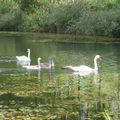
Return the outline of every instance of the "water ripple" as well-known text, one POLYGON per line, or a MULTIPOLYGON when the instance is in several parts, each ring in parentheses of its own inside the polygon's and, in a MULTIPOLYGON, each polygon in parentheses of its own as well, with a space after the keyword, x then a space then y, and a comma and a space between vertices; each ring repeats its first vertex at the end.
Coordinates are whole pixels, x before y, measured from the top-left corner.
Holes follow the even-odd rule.
POLYGON ((15 57, 5 56, 1 56, 0 58, 0 62, 15 62, 16 60, 16 58, 15 57))

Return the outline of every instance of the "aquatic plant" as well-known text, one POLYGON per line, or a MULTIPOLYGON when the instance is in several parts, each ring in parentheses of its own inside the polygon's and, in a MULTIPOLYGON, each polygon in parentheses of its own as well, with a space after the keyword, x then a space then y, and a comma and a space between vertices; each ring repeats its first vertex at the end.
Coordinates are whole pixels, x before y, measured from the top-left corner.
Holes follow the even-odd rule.
POLYGON ((105 118, 105 120, 111 120, 110 116, 107 110, 106 109, 103 113, 103 114, 105 118))

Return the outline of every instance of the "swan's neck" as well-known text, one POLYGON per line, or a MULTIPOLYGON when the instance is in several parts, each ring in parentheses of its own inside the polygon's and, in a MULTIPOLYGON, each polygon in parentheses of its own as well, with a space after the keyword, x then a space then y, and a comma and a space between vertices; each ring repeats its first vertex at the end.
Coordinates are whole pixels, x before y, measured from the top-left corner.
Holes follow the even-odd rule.
POLYGON ((49 60, 48 65, 48 66, 50 69, 52 65, 51 60, 49 60))
POLYGON ((41 68, 40 64, 40 60, 38 60, 38 68, 40 69, 41 68))
POLYGON ((28 57, 30 60, 30 51, 28 51, 28 57))
POLYGON ((98 70, 97 59, 95 57, 94 62, 94 70, 98 70))
POLYGON ((55 61, 51 60, 51 66, 54 67, 54 62, 55 61))

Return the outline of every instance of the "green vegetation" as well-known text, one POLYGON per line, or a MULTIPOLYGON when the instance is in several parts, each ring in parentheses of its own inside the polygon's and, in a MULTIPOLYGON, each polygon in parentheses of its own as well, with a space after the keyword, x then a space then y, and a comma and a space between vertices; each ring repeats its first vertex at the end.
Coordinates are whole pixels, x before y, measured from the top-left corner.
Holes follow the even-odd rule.
POLYGON ((70 34, 91 35, 96 35, 118 37, 120 36, 120 13, 119 15, 120 8, 120 4, 119 0, 100 0, 102 1, 94 0, 86 0, 56 0, 26 0, 1 0, 0 3, 0 30, 3 31, 24 31, 39 32, 43 32, 64 33, 70 34))
POLYGON ((3 32, 0 36, 0 42, 1 40, 0 49, 0 111, 0 120, 38 120, 95 120, 119 120, 120 116, 120 103, 120 83, 119 79, 120 74, 119 57, 119 44, 102 44, 97 42, 89 44, 87 43, 75 44, 62 42, 62 41, 66 40, 66 42, 69 40, 71 41, 75 39, 78 40, 80 39, 72 35, 69 39, 68 35, 61 35, 60 39, 58 35, 54 36, 54 35, 50 33, 48 37, 46 34, 42 34, 32 33, 31 35, 27 33, 14 33, 7 34, 3 32), (42 58, 42 62, 47 62, 48 56, 52 55, 55 59, 55 68, 51 70, 31 71, 27 71, 16 65, 15 55, 28 54, 25 52, 27 47, 31 48, 32 54, 31 53, 32 63, 30 64, 36 64, 36 57, 39 56, 42 58), (93 66, 92 60, 97 52, 101 54, 103 60, 98 62, 99 68, 99 75, 93 74, 86 76, 73 75, 70 71, 60 69, 65 65, 77 65, 85 63, 87 65, 93 66), (57 41, 52 43, 49 41, 55 41, 53 40, 57 39, 57 41), (60 40, 61 42, 56 42, 60 40))
POLYGON ((66 119, 73 120, 80 120, 83 116, 85 119, 96 120, 110 120, 111 114, 114 116, 120 115, 117 112, 118 109, 113 107, 114 111, 109 113, 111 109, 110 105, 117 102, 117 99, 114 92, 118 92, 116 91, 113 92, 114 85, 117 83, 112 84, 112 88, 107 89, 105 88, 110 86, 108 85, 107 87, 107 83, 103 84, 103 86, 98 79, 97 83, 96 85, 93 81, 93 76, 89 76, 88 78, 81 78, 78 76, 74 76, 74 77, 67 74, 61 74, 50 80, 47 77, 47 73, 43 73, 46 75, 43 75, 44 79, 45 80, 39 79, 37 77, 37 73, 33 74, 29 73, 20 73, 14 74, 2 73, 0 77, 1 86, 0 87, 1 88, 0 95, 0 109, 1 107, 0 119, 9 119, 18 120, 23 119, 40 120, 68 120, 66 119), (111 98, 109 101, 106 97, 106 96, 111 98), (103 88, 100 88, 101 84, 103 88), (102 89, 106 89, 106 91, 102 89))

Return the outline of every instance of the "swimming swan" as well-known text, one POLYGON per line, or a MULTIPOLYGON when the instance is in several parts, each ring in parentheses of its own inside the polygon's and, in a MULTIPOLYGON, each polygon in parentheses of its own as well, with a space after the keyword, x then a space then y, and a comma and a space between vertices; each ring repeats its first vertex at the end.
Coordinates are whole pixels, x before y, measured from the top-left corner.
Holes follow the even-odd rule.
POLYGON ((68 66, 62 68, 67 68, 75 72, 94 72, 98 70, 97 61, 98 58, 99 60, 100 56, 101 55, 96 55, 94 59, 94 68, 91 68, 87 66, 83 65, 72 67, 74 66, 68 66))
POLYGON ((30 61, 30 49, 27 49, 28 55, 29 56, 22 55, 24 56, 16 56, 16 59, 19 61, 30 61))
POLYGON ((50 69, 55 66, 54 63, 53 59, 50 57, 48 61, 48 63, 42 63, 40 64, 41 68, 48 69, 50 69))
POLYGON ((38 59, 38 65, 28 65, 30 66, 27 65, 22 67, 28 70, 40 70, 41 68, 40 62, 41 58, 39 56, 38 59))

